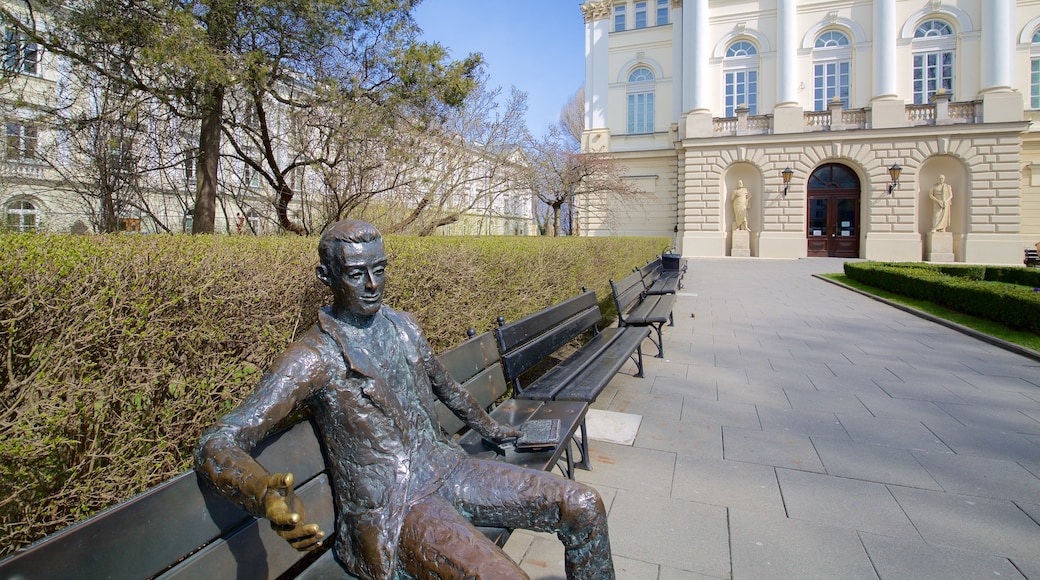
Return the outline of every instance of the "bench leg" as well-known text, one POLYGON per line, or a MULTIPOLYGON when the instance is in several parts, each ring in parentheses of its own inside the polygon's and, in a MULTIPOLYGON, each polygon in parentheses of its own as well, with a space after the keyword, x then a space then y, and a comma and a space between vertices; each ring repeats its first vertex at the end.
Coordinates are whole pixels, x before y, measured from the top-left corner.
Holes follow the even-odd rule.
POLYGON ((588 440, 586 422, 584 418, 580 425, 581 439, 578 444, 581 452, 581 460, 573 466, 586 470, 591 470, 591 468, 588 447, 588 440))
POLYGON ((643 360, 641 345, 637 347, 636 352, 631 357, 637 366, 637 372, 634 377, 642 378, 644 377, 643 360))
POLYGON ((664 323, 662 323, 650 326, 656 331, 657 336, 657 340, 655 342, 652 335, 651 334, 651 339, 658 347, 659 353, 655 356, 658 358, 663 358, 663 327, 664 323))

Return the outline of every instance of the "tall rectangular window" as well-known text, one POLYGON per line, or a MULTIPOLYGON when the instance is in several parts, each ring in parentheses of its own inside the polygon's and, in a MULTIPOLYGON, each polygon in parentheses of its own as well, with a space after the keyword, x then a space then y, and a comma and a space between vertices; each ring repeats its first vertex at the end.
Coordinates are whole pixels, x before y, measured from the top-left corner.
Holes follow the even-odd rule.
POLYGON ((39 75, 39 60, 40 52, 37 44, 29 40, 21 33, 12 29, 7 29, 5 35, 4 70, 10 73, 21 73, 33 75, 39 75))
POLYGON ((671 0, 657 0, 656 11, 656 25, 661 26, 669 24, 669 4, 671 0))
POLYGON ((941 51, 915 54, 913 58, 913 88, 915 104, 927 104, 938 89, 943 88, 952 99, 953 51, 941 51))
POLYGON ((37 157, 37 129, 35 126, 27 125, 15 122, 7 122, 6 127, 7 150, 6 152, 8 160, 35 160, 37 157))
POLYGON ((849 106, 850 66, 850 61, 837 61, 833 62, 818 63, 814 65, 814 107, 816 111, 824 111, 835 98, 844 103, 845 107, 849 106))
POLYGON ((648 25, 648 7, 646 1, 635 2, 634 12, 635 20, 635 28, 638 29, 646 28, 648 25))
POLYGON ((1031 90, 1031 99, 1030 108, 1035 109, 1040 109, 1040 59, 1031 59, 1031 66, 1030 82, 1031 90))
POLYGON ((614 31, 618 32, 626 30, 626 6, 622 4, 614 6, 614 31))
POLYGON ((628 95, 628 125, 627 129, 629 134, 650 133, 654 131, 654 92, 646 93, 632 93, 628 95))
POLYGON ((725 116, 730 117, 735 116, 736 108, 741 107, 748 109, 750 115, 757 115, 757 69, 747 69, 741 70, 729 71, 725 73, 725 116))

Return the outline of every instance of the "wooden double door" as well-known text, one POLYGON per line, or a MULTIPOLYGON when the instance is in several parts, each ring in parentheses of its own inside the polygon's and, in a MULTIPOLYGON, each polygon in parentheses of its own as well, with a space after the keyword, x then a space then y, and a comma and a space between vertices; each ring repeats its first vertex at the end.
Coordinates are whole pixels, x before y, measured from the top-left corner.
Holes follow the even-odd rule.
POLYGON ((820 167, 809 177, 807 188, 807 223, 808 257, 835 257, 854 258, 859 257, 860 235, 860 187, 858 178, 848 167, 838 164, 828 164, 820 167))

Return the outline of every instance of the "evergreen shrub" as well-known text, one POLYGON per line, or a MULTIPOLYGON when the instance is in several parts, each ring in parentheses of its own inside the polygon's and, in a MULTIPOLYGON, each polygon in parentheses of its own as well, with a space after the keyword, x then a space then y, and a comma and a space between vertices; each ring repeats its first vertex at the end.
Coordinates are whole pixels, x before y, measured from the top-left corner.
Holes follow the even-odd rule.
MULTIPOLYGON (((191 452, 200 432, 252 390, 262 373, 293 338, 315 322, 317 308, 331 296, 313 275, 318 262, 316 238, 199 236, 63 236, 0 234, 0 362, 0 556, 191 468, 191 452)), ((610 298, 608 278, 622 276, 668 247, 666 238, 414 238, 389 236, 386 241, 390 261, 386 303, 416 315, 437 352, 463 341, 466 329, 490 330, 497 314, 513 320, 578 293, 583 286, 596 290, 604 306, 610 298)))
POLYGON ((955 311, 1000 323, 1012 328, 1026 330, 1040 334, 1040 285, 1040 278, 1032 277, 1033 270, 1020 267, 958 266, 916 263, 848 262, 844 265, 845 274, 850 278, 864 284, 912 298, 930 301, 955 311))

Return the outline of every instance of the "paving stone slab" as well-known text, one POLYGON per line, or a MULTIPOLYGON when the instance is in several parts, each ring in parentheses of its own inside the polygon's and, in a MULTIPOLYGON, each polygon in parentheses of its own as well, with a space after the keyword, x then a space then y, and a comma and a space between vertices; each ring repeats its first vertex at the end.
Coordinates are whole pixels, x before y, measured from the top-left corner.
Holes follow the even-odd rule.
POLYGON ((1008 501, 890 486, 891 492, 924 540, 928 543, 1012 558, 1035 559, 1040 549, 1040 526, 1013 503, 1008 501))
POLYGON ((733 578, 737 580, 838 579, 877 579, 876 575, 858 535, 852 530, 782 518, 763 517, 759 514, 733 510, 730 517, 730 528, 733 557, 733 578))
POLYGON ((829 438, 851 440, 848 434, 834 413, 823 411, 816 412, 764 407, 759 407, 758 412, 763 431, 786 433, 810 436, 824 436, 829 438))
POLYGON ((651 393, 647 394, 628 391, 618 393, 613 399, 610 405, 606 410, 621 413, 649 416, 668 421, 679 421, 681 416, 684 397, 676 393, 651 393))
POLYGON ((967 405, 939 404, 941 408, 966 426, 1000 430, 1024 434, 1040 435, 1040 423, 1022 411, 1028 400, 1022 396, 1020 405, 999 403, 979 403, 967 405))
POLYGON ((699 378, 693 380, 684 378, 664 377, 658 377, 652 379, 650 393, 664 395, 676 395, 686 398, 700 399, 712 401, 718 401, 717 388, 715 380, 706 380, 699 378))
POLYGON ((926 421, 925 425, 956 453, 961 454, 1031 463, 1040 463, 1040 447, 1031 441, 1027 436, 1000 430, 966 427, 952 427, 946 424, 934 424, 926 421))
POLYGON ((920 536, 886 486, 882 484, 820 474, 778 468, 777 474, 789 518, 860 531, 866 531, 899 538, 920 539, 920 536))
POLYGON ((1026 578, 1007 558, 929 544, 922 541, 911 541, 862 532, 861 538, 873 564, 881 578, 912 578, 916 580, 947 580, 955 578, 999 578, 1003 580, 1026 578))
POLYGON ((676 455, 669 452, 626 446, 597 441, 590 441, 591 471, 577 470, 575 479, 589 484, 610 487, 620 490, 634 491, 642 494, 669 497, 671 490, 676 455))
POLYGON ((785 517, 783 501, 774 468, 768 466, 717 459, 703 459, 680 455, 677 460, 672 496, 677 498, 758 513, 775 517, 785 517))
POLYGON ((909 449, 942 452, 953 452, 948 446, 921 422, 895 419, 849 415, 838 413, 837 417, 854 442, 879 445, 901 449, 909 449))
POLYGON ((907 399, 919 401, 926 401, 936 403, 947 403, 964 404, 966 401, 952 391, 945 385, 932 383, 885 381, 878 381, 877 384, 884 393, 893 398, 900 399, 907 399))
POLYGON ((944 410, 933 402, 912 400, 901 398, 894 398, 886 394, 882 395, 857 394, 857 398, 864 404, 872 416, 876 417, 923 422, 927 421, 934 424, 940 424, 945 421, 957 426, 964 426, 944 410))
POLYGON ((791 405, 783 388, 777 386, 783 382, 779 381, 770 385, 764 385, 760 383, 737 385, 722 383, 718 384, 718 393, 719 401, 723 403, 742 403, 781 409, 790 409, 791 405))
POLYGON ((916 459, 947 492, 958 494, 1019 501, 1035 501, 1040 498, 1040 478, 1014 461, 941 453, 928 453, 916 451, 912 453, 916 459))
POLYGON ((879 483, 892 484, 936 490, 944 489, 909 450, 821 437, 811 437, 828 475, 879 483))
POLYGON ((715 459, 722 459, 723 454, 721 426, 700 424, 692 422, 661 420, 643 421, 636 437, 635 447, 671 452, 681 456, 715 459))
POLYGON ((786 390, 792 408, 802 411, 823 411, 838 413, 870 415, 869 411, 852 392, 831 391, 827 392, 821 391, 813 392, 796 390, 786 390))
POLYGON ((609 517, 612 550, 615 555, 640 561, 653 562, 672 568, 718 577, 727 577, 731 574, 727 513, 725 508, 677 499, 643 495, 635 492, 619 491, 609 517), (625 525, 614 525, 622 521, 625 525))
POLYGON ((743 403, 728 403, 695 399, 688 399, 683 403, 681 421, 705 425, 739 427, 751 429, 758 429, 761 427, 756 406, 743 403))
POLYGON ((809 438, 801 435, 749 430, 725 426, 723 430, 724 459, 730 460, 823 473, 825 471, 817 453, 809 438))

